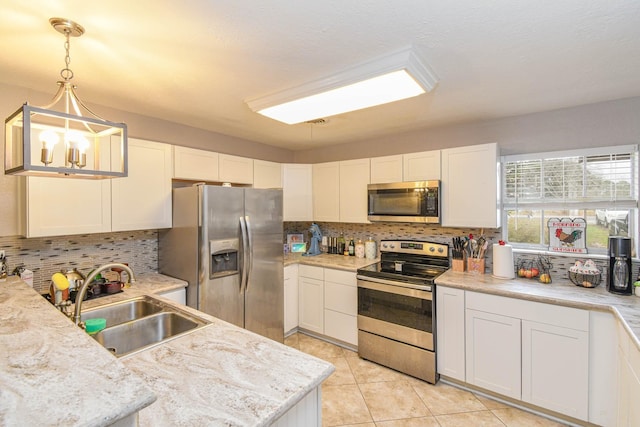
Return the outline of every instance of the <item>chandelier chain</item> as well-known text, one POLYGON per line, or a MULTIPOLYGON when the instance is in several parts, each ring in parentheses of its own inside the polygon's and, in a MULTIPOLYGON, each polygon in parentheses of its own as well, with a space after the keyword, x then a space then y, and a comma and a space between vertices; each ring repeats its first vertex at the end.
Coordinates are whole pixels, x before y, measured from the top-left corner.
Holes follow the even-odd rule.
POLYGON ((70 80, 74 77, 74 73, 70 68, 70 64, 71 60, 70 55, 70 30, 65 29, 64 34, 65 32, 65 41, 64 45, 66 54, 65 55, 65 67, 60 72, 61 77, 66 81, 70 80))

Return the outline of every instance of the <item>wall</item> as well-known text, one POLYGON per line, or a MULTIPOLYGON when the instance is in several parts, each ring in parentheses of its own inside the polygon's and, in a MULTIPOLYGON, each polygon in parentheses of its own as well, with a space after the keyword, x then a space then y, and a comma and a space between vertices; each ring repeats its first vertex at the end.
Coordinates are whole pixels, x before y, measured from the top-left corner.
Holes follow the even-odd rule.
POLYGON ((85 275, 98 266, 112 262, 126 262, 136 274, 158 272, 158 259, 157 255, 158 241, 157 231, 136 231, 85 235, 63 236, 47 238, 0 237, 0 249, 5 250, 10 275, 18 265, 23 265, 34 272, 34 288, 41 293, 47 292, 52 274, 73 267, 77 268, 85 275))
POLYGON ((358 142, 295 152, 295 163, 313 163, 381 156, 471 145, 492 142, 497 142, 503 155, 563 150, 569 149, 618 145, 637 144, 640 139, 640 121, 637 116, 640 109, 640 97, 637 97, 531 114, 445 126, 418 131, 404 133, 358 142))

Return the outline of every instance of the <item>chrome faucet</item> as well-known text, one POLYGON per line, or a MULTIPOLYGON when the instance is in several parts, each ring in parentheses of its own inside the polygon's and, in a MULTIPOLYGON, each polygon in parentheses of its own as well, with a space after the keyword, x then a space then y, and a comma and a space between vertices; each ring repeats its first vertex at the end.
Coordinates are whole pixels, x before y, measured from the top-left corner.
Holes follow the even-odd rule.
POLYGON ((91 272, 86 278, 76 295, 74 316, 73 314, 72 320, 76 325, 81 326, 81 306, 89 286, 98 274, 108 269, 115 267, 124 270, 128 275, 129 279, 129 283, 135 283, 135 276, 131 268, 125 264, 117 263, 110 263, 101 266, 91 272))

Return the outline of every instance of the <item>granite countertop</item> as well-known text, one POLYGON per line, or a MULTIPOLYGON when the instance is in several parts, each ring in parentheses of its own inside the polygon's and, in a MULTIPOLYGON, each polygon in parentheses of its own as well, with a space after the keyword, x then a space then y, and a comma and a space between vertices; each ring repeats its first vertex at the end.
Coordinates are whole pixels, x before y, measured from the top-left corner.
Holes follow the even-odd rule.
POLYGON ((322 253, 324 254, 313 256, 304 256, 300 253, 289 253, 284 256, 284 267, 293 264, 300 264, 318 266, 355 272, 358 269, 375 263, 379 261, 379 258, 374 259, 360 258, 353 256, 348 256, 322 253))
POLYGON ((543 284, 536 280, 528 279, 501 279, 494 277, 490 274, 477 274, 457 272, 450 270, 440 275, 436 280, 436 284, 466 290, 565 306, 584 309, 612 312, 625 326, 629 335, 640 350, 640 298, 633 295, 625 296, 612 294, 607 291, 604 283, 594 288, 587 288, 576 286, 567 279, 553 277, 554 282, 550 284, 543 284))
MULTIPOLYGON (((74 325, 32 289, 14 276, 0 286, 0 425, 107 425, 139 410, 139 424, 145 426, 158 425, 158 419, 169 425, 243 425, 260 426, 272 423, 328 377, 335 369, 331 364, 187 307, 181 308, 209 321, 209 325, 146 350, 118 359, 74 325)), ((86 308, 143 295, 161 293, 185 287, 187 282, 158 274, 136 275, 136 283, 120 293, 84 302, 86 308)))

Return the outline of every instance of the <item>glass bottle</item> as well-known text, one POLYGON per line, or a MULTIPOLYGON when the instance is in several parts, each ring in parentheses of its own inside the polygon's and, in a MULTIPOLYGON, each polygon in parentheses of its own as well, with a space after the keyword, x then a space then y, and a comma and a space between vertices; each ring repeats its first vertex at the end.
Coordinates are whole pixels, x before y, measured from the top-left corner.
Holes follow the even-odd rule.
POLYGON ((344 254, 345 246, 345 239, 343 233, 340 233, 339 238, 338 236, 337 254, 344 254))
POLYGON ((348 251, 349 256, 355 256, 355 244, 353 238, 351 238, 349 242, 348 251))

